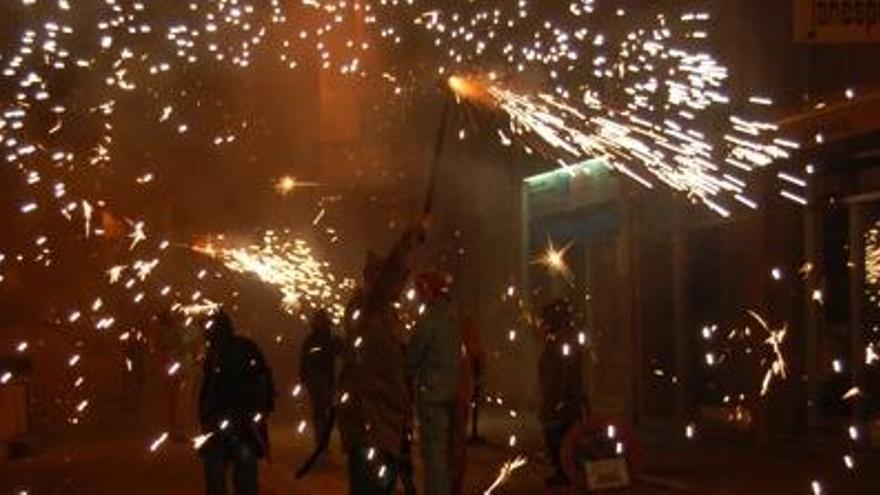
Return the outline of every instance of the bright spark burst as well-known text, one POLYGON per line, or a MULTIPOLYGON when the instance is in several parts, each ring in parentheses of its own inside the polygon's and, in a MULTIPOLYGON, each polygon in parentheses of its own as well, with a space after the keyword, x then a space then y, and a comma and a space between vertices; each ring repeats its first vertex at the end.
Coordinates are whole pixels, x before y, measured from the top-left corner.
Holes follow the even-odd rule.
POLYGON ((728 103, 727 98, 714 91, 726 77, 726 71, 710 58, 667 48, 653 41, 646 41, 638 49, 654 59, 675 61, 677 72, 690 75, 684 80, 701 81, 694 86, 675 80, 658 80, 653 74, 647 82, 642 75, 624 92, 630 95, 630 102, 625 108, 608 108, 588 89, 581 104, 546 92, 534 94, 515 90, 494 82, 483 82, 475 79, 451 78, 450 83, 457 96, 498 109, 509 117, 509 133, 519 138, 525 148, 538 150, 564 167, 570 163, 598 157, 610 168, 632 179, 646 188, 654 188, 656 181, 683 193, 725 217, 731 215, 730 202, 735 201, 754 209, 758 204, 747 196, 747 175, 780 159, 789 157, 796 144, 774 138, 777 128, 773 125, 730 116, 730 129, 723 136, 714 136, 701 129, 697 120, 701 113, 728 103), (655 114, 662 107, 674 115, 659 122, 655 114))
POLYGON ((304 187, 316 187, 320 184, 313 182, 306 182, 297 180, 295 177, 289 176, 283 176, 276 181, 274 188, 280 195, 285 196, 293 193, 296 189, 304 187))
POLYGON ((527 464, 527 458, 523 456, 519 456, 512 460, 505 462, 500 469, 498 475, 491 485, 484 491, 484 495, 490 495, 498 488, 508 481, 515 471, 527 464))
POLYGON ((548 238, 548 246, 543 255, 533 262, 533 264, 540 264, 545 266, 552 272, 561 276, 571 284, 574 276, 565 261, 565 256, 568 250, 572 247, 573 243, 569 243, 560 249, 555 248, 553 241, 548 238))
POLYGON ((268 231, 263 235, 261 244, 245 246, 231 246, 219 237, 192 247, 195 251, 213 257, 234 272, 251 274, 262 282, 277 288, 280 292, 282 305, 287 311, 298 312, 308 309, 327 308, 336 319, 341 319, 344 312, 344 304, 347 294, 355 286, 352 279, 339 277, 332 272, 329 262, 318 259, 310 246, 302 239, 285 239, 273 231, 268 231))
MULTIPOLYGON (((634 27, 617 39, 601 31, 605 27, 598 12, 615 7, 590 0, 570 1, 545 14, 527 2, 489 1, 465 3, 452 10, 441 1, 359 3, 340 0, 310 0, 302 3, 271 0, 262 5, 212 0, 194 0, 158 6, 145 2, 93 1, 75 4, 68 2, 11 2, 5 7, 24 19, 18 44, 0 54, 0 71, 14 87, 0 116, 0 133, 11 147, 6 157, 34 188, 50 187, 57 203, 55 209, 29 199, 19 202, 22 213, 60 211, 67 219, 78 208, 85 219, 85 237, 96 234, 91 225, 93 213, 109 206, 89 186, 66 187, 61 174, 114 164, 119 131, 113 122, 130 100, 154 102, 150 113, 171 140, 204 140, 206 145, 224 146, 236 143, 236 130, 221 121, 196 130, 192 116, 203 103, 193 88, 174 86, 191 67, 212 67, 249 76, 255 54, 268 51, 282 66, 296 70, 305 50, 314 51, 321 69, 345 77, 363 78, 372 75, 393 85, 397 96, 403 80, 424 80, 424 63, 403 65, 406 38, 431 40, 426 53, 417 53, 433 72, 443 76, 460 100, 489 102, 509 115, 512 135, 561 162, 585 156, 602 158, 609 167, 649 187, 658 182, 683 192, 722 215, 730 214, 730 199, 753 209, 757 204, 747 196, 750 171, 788 157, 798 144, 776 137, 776 127, 730 111, 736 105, 724 91, 731 71, 703 48, 713 21, 710 12, 667 12, 648 17, 617 10, 618 24, 634 27), (68 143, 67 120, 87 115, 101 130, 83 152, 68 143), (89 82, 92 96, 70 107, 62 84, 72 78, 89 82), (519 74, 533 74, 546 83, 531 91, 513 90, 519 74), (55 121, 43 137, 32 121, 43 112, 55 121), (387 51, 386 66, 369 65, 367 53, 374 50, 387 51), (363 33, 339 43, 333 41, 353 25, 363 26, 363 33), (726 117, 726 129, 708 120, 719 111, 726 117), (150 98, 130 98, 132 93, 150 98)), ((787 184, 782 196, 797 200, 803 196, 804 180, 792 174, 779 174, 787 184)), ((309 184, 284 176, 275 184, 283 195, 309 184)), ((751 95, 743 103, 744 109, 773 105, 766 95, 751 95)), ((132 249, 145 240, 146 224, 132 223, 132 249)), ((152 182, 157 175, 140 171, 134 183, 152 182)), ((508 134, 498 129, 499 138, 509 142, 508 134)), ((846 98, 856 97, 853 89, 846 89, 846 98)))
MULTIPOLYGON (((767 336, 760 336, 752 330, 751 326, 747 322, 742 328, 735 328, 726 333, 725 341, 722 349, 715 349, 705 353, 704 358, 706 365, 710 367, 719 367, 730 361, 734 355, 741 355, 747 358, 748 363, 757 363, 761 367, 767 366, 763 371, 763 377, 758 392, 760 396, 767 396, 774 379, 788 379, 788 370, 783 348, 788 331, 786 323, 779 328, 772 328, 765 318, 755 311, 750 310, 746 312, 750 320, 756 323, 767 336), (760 355, 753 352, 760 343, 765 351, 760 355), (769 357, 759 357, 769 353, 769 357)), ((712 342, 719 333, 717 325, 709 325, 702 328, 702 336, 707 342, 712 342)), ((741 394, 741 399, 745 398, 746 394, 741 394)), ((729 395, 724 402, 728 403, 729 395)))
POLYGON ((787 332, 787 326, 785 325, 779 329, 772 329, 768 324, 765 319, 755 312, 750 310, 748 313, 769 335, 764 342, 769 346, 772 351, 774 358, 765 373, 760 392, 761 396, 766 395, 769 390, 770 384, 774 377, 778 377, 782 379, 787 379, 787 368, 785 359, 781 350, 781 346, 784 342, 787 332))
POLYGON ((221 308, 221 304, 202 297, 198 302, 192 304, 184 305, 179 304, 172 307, 172 309, 188 317, 199 316, 205 316, 214 314, 221 308))
POLYGON ((149 448, 150 452, 155 452, 166 442, 169 437, 169 433, 164 431, 161 435, 152 442, 149 448))
POLYGON ((199 450, 214 434, 210 432, 205 434, 199 435, 192 439, 192 443, 194 450, 199 450))

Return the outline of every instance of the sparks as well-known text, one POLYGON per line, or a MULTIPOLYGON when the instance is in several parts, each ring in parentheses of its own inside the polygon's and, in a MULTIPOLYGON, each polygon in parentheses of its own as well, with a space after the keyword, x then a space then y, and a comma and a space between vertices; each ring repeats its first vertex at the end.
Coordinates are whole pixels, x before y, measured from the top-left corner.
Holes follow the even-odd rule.
POLYGON ((319 184, 312 182, 307 182, 299 181, 295 178, 291 176, 283 176, 276 181, 274 187, 275 189, 280 195, 285 196, 293 193, 296 189, 304 187, 317 187, 319 184))
POLYGON ((552 272, 561 276, 567 281, 571 283, 573 275, 565 261, 565 256, 568 250, 572 247, 573 243, 569 243, 559 250, 554 245, 552 240, 548 240, 548 247, 542 256, 532 263, 546 266, 552 272))
POLYGON ((149 448, 150 452, 156 452, 166 441, 169 437, 169 433, 164 431, 161 435, 152 442, 149 448))
POLYGON ((512 460, 505 462, 500 469, 498 475, 491 485, 482 493, 485 495, 490 495, 498 488, 508 481, 514 472, 525 465, 527 464, 527 459, 521 455, 512 460))

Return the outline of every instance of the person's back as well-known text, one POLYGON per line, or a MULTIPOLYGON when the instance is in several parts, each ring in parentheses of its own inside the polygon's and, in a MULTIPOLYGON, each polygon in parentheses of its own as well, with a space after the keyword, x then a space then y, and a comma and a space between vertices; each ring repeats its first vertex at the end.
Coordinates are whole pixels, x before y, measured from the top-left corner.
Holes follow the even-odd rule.
POLYGON ((274 409, 271 399, 271 385, 263 355, 255 343, 249 339, 235 335, 215 352, 210 352, 205 362, 205 381, 200 405, 202 421, 208 424, 217 423, 226 420, 236 427, 245 422, 253 422, 254 415, 258 413, 266 414, 274 409))
POLYGON ((570 428, 579 421, 585 411, 586 401, 583 385, 582 350, 573 337, 571 310, 569 303, 564 298, 548 304, 542 311, 542 327, 545 333, 544 345, 539 361, 539 379, 542 398, 541 409, 539 413, 547 448, 554 465, 555 473, 545 481, 552 485, 568 483, 562 464, 560 451, 564 437, 570 428))
POLYGON ((340 404, 338 408, 339 428, 348 457, 349 481, 349 493, 392 493, 397 480, 397 471, 401 458, 409 404, 405 376, 405 362, 401 343, 402 330, 395 311, 392 305, 399 295, 408 274, 407 260, 410 252, 421 237, 422 226, 407 230, 385 259, 370 255, 364 270, 364 286, 355 294, 346 311, 346 340, 339 386, 340 404), (385 466, 383 477, 376 477, 375 465, 385 466))
POLYGON ((267 419, 269 414, 274 411, 274 388, 270 369, 257 345, 249 339, 235 335, 229 317, 221 312, 214 317, 208 330, 208 350, 203 369, 204 375, 199 397, 199 417, 206 440, 200 451, 205 465, 206 490, 209 495, 227 494, 226 470, 230 463, 234 465, 235 495, 248 495, 257 493, 257 460, 269 455, 267 419))
POLYGON ((457 395, 462 364, 462 341, 461 328, 456 318, 457 313, 452 302, 447 298, 441 298, 429 307, 415 329, 408 345, 408 365, 412 370, 417 387, 415 400, 436 403, 452 403, 457 395))
POLYGON ((364 309, 354 327, 354 333, 346 338, 343 369, 340 375, 340 394, 345 394, 347 401, 339 406, 340 428, 344 442, 349 446, 368 444, 398 456, 400 450, 402 430, 405 422, 407 404, 404 374, 404 358, 396 328, 399 324, 393 314, 387 308, 364 309))
POLYGON ((319 323, 313 323, 313 329, 307 336, 302 345, 300 356, 300 378, 307 388, 320 388, 329 390, 331 394, 335 384, 336 360, 342 351, 342 341, 331 333, 329 317, 324 313, 318 312, 315 319, 323 320, 319 323))
POLYGON ((336 358, 342 353, 342 344, 339 338, 333 335, 331 329, 332 323, 326 310, 317 310, 312 319, 312 330, 303 342, 300 354, 300 362, 299 377, 307 392, 312 412, 312 422, 314 438, 316 446, 319 450, 324 450, 331 434, 335 411, 333 401, 335 390, 336 358))
POLYGON ((542 422, 566 422, 579 419, 584 401, 583 378, 583 362, 581 348, 576 344, 554 336, 546 338, 539 362, 539 378, 542 397, 542 405, 540 414, 542 422))
POLYGON ((419 420, 422 457, 425 468, 425 492, 429 495, 448 495, 453 493, 454 472, 452 455, 456 408, 455 400, 459 394, 459 380, 463 361, 462 344, 462 332, 458 316, 450 297, 451 276, 440 272, 426 272, 417 279, 416 284, 421 298, 428 307, 423 316, 416 325, 407 346, 407 361, 408 373, 416 388, 415 395, 419 420))

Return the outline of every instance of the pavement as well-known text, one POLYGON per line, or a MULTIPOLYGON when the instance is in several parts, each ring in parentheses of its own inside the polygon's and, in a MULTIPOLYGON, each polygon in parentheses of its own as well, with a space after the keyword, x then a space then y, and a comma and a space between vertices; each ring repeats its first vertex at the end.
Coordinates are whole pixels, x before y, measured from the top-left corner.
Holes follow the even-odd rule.
MULTIPOLYGON (((642 433, 642 467, 630 487, 613 493, 641 495, 686 493, 718 495, 737 494, 760 495, 813 494, 812 481, 820 481, 824 494, 847 494, 876 493, 880 483, 880 454, 869 450, 843 451, 845 443, 834 447, 833 442, 808 443, 777 442, 756 446, 750 441, 701 438, 690 440, 668 435, 642 433), (847 469, 843 461, 844 453, 851 453, 857 465, 854 470, 847 469)), ((189 443, 168 441, 154 452, 148 448, 157 434, 150 427, 118 426, 75 431, 43 444, 24 457, 0 462, 0 495, 85 494, 198 494, 203 492, 201 464, 189 443)), ((486 419, 484 431, 487 442, 470 447, 466 493, 482 493, 492 482, 504 462, 522 453, 529 462, 514 473, 510 480, 494 492, 498 494, 579 494, 574 488, 547 489, 542 481, 549 471, 534 421, 526 415, 514 420, 499 412, 486 419), (508 443, 511 433, 517 434, 517 444, 512 449, 508 443)), ((261 493, 271 495, 342 494, 347 492, 344 458, 337 440, 333 441, 328 455, 305 480, 295 480, 293 473, 310 452, 310 434, 298 435, 292 418, 282 418, 273 426, 273 461, 260 466, 261 493)))

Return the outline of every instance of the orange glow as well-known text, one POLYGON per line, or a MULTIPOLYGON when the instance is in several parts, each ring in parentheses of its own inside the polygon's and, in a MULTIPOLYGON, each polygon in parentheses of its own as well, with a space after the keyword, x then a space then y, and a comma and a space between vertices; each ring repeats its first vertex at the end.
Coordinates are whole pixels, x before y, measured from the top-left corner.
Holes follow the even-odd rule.
POLYGON ((458 75, 453 75, 448 78, 447 83, 450 88, 457 97, 468 100, 476 100, 485 99, 485 92, 483 88, 476 80, 458 75))

